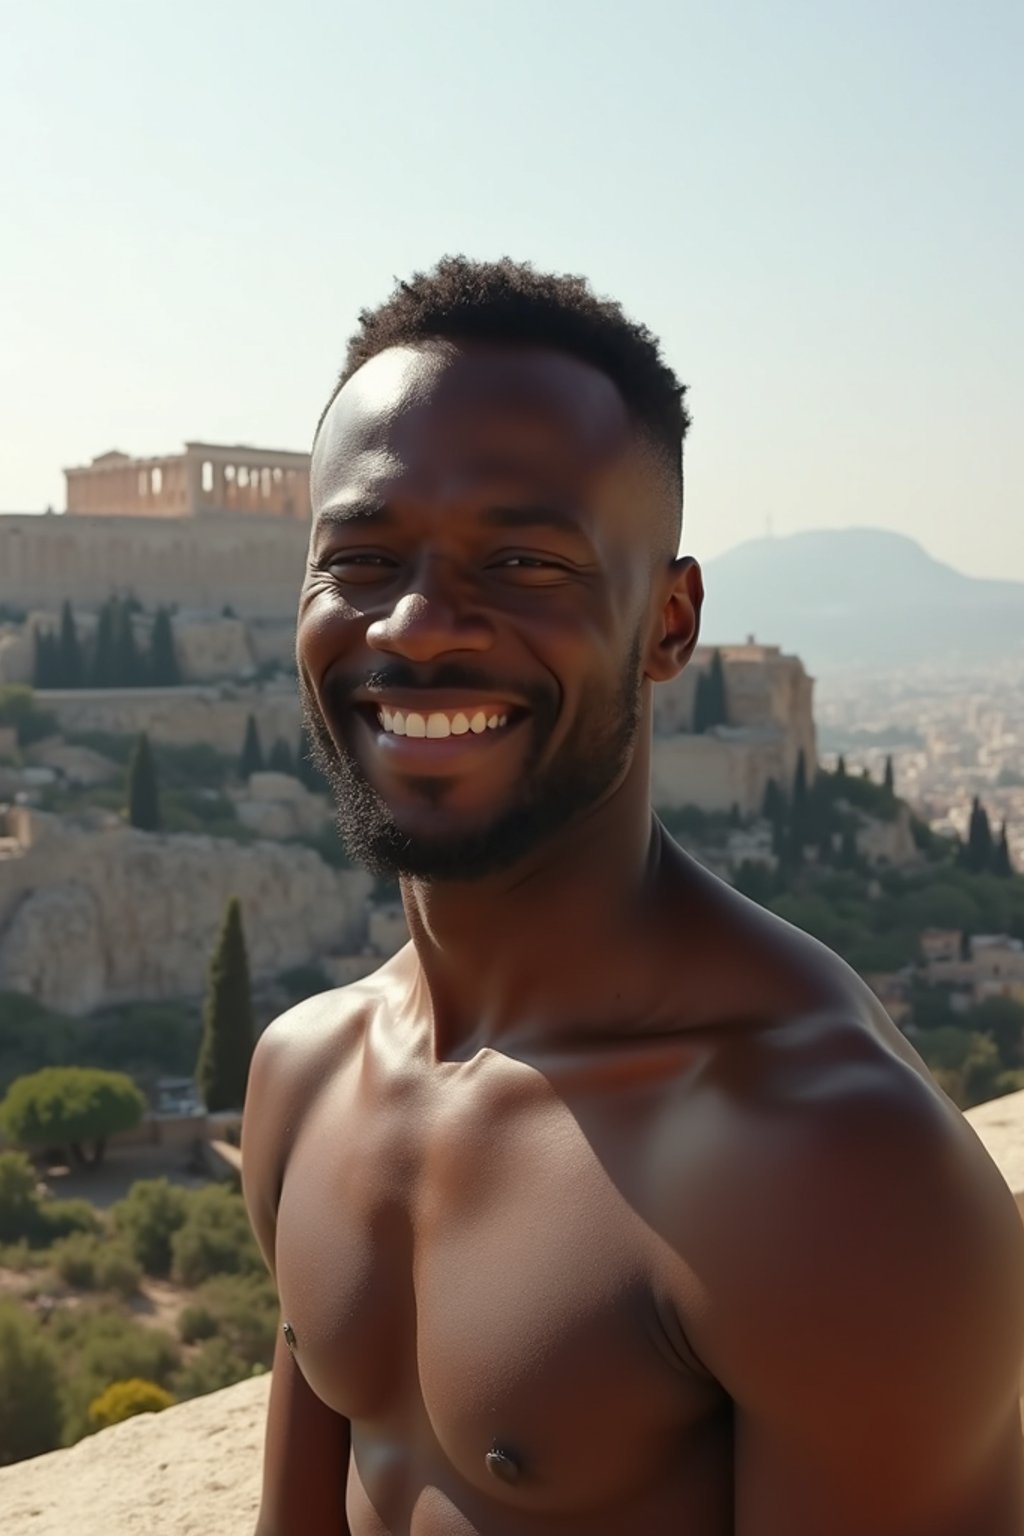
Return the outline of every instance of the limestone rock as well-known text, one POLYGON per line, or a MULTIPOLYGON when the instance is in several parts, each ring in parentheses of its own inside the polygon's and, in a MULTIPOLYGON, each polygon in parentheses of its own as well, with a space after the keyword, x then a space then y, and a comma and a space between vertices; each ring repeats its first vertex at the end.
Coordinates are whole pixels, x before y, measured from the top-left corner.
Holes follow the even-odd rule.
POLYGON ((203 682, 225 678, 243 679, 254 675, 255 666, 246 625, 241 619, 185 612, 173 615, 172 624, 175 650, 182 679, 191 682, 203 682))
POLYGON ((55 770, 70 784, 89 787, 123 777, 124 769, 107 757, 88 748, 67 743, 59 738, 50 738, 29 748, 25 754, 29 762, 55 770))
POLYGON ((250 775, 246 792, 235 797, 236 812, 241 822, 262 837, 273 839, 288 839, 319 836, 330 824, 332 815, 326 798, 311 793, 298 779, 286 774, 271 772, 261 772, 250 775))
POLYGON ((270 1373, 156 1413, 140 1415, 81 1440, 76 1445, 0 1469, 0 1501, 4 1530, 15 1536, 170 1536, 253 1536, 259 1506, 262 1453, 270 1373))
POLYGON ((21 809, 21 855, 0 860, 0 988, 28 992, 47 1005, 76 1015, 113 1002, 201 995, 226 903, 232 894, 240 898, 253 979, 259 983, 332 952, 353 952, 365 943, 367 898, 373 882, 366 872, 332 869, 311 849, 269 842, 244 844, 197 835, 148 834, 122 826, 97 831, 21 809))

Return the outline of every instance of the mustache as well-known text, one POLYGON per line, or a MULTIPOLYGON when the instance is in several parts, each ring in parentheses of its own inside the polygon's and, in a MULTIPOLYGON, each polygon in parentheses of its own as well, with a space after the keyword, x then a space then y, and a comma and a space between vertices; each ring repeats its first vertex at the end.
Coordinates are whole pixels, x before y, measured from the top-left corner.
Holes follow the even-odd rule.
POLYGON ((402 661, 384 664, 373 672, 357 675, 333 670, 321 681, 320 695, 325 706, 331 709, 343 709, 351 704, 352 697, 359 691, 439 691, 463 689, 495 694, 500 697, 507 692, 523 698, 532 711, 543 714, 557 709, 554 691, 535 684, 527 685, 517 679, 510 686, 492 676, 458 662, 447 662, 427 673, 402 661))

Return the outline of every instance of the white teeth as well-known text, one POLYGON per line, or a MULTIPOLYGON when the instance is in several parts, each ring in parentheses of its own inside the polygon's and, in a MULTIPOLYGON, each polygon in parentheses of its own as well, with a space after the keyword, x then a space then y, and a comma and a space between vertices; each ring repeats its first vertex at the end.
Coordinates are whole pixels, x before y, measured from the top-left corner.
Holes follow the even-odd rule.
POLYGON ((440 711, 434 711, 426 715, 413 711, 394 710, 381 706, 377 712, 378 721, 386 733, 417 738, 443 739, 451 735, 459 736, 468 733, 481 734, 488 729, 496 729, 508 724, 508 714, 494 714, 488 716, 480 709, 470 716, 461 711, 450 716, 440 711))

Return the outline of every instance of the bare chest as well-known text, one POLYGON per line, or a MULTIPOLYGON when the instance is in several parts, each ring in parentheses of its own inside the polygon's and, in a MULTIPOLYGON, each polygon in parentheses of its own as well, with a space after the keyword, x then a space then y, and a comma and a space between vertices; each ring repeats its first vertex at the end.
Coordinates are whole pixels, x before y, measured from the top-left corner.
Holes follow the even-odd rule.
POLYGON ((679 1360, 665 1314, 669 1270, 680 1263, 635 1208, 622 1181, 563 1102, 545 1094, 507 1114, 501 1102, 478 1094, 445 1114, 366 1110, 354 1085, 341 1081, 321 1102, 288 1162, 278 1215, 277 1264, 283 1314, 294 1329, 296 1358, 314 1391, 353 1423, 353 1437, 413 1445, 426 1463, 444 1462, 483 1492, 494 1483, 488 1454, 500 1450, 524 1491, 532 1489, 549 1511, 619 1499, 630 1486, 644 1487, 682 1460, 687 1438, 722 1408, 722 1393, 679 1360))

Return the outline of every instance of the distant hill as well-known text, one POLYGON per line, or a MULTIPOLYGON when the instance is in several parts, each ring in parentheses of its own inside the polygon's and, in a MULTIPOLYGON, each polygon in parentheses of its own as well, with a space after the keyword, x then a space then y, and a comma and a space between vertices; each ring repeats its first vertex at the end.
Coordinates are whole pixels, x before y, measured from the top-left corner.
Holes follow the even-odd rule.
POLYGON ((748 541, 705 564, 706 602, 701 637, 703 643, 733 643, 749 635, 800 654, 810 671, 860 667, 872 669, 943 664, 983 666, 1013 653, 1024 659, 1024 582, 971 578, 936 560, 911 538, 884 530, 853 528, 815 531, 748 541))

